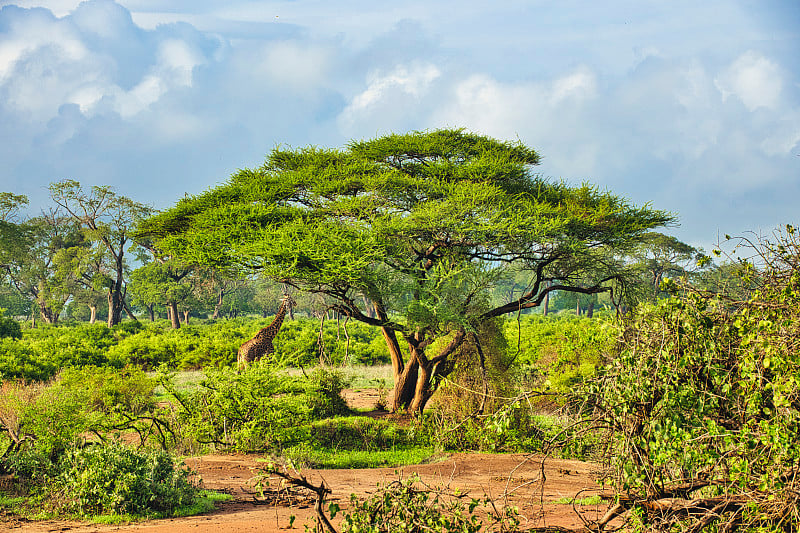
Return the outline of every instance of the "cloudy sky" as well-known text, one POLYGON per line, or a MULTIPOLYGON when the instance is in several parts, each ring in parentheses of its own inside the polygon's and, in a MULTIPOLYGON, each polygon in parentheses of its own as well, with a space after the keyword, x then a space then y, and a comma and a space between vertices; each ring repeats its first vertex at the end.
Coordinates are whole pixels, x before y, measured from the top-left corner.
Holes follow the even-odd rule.
POLYGON ((537 173, 572 183, 589 182, 635 201, 675 212, 682 222, 671 233, 693 244, 709 247, 720 234, 770 230, 788 222, 800 224, 800 3, 796 0, 495 0, 404 0, 389 2, 370 0, 88 0, 0 0, 0 190, 29 195, 34 210, 49 206, 46 186, 67 177, 88 185, 111 185, 121 194, 159 208, 169 207, 180 197, 213 187, 239 168, 258 166, 274 146, 334 146, 387 133, 455 126, 503 139, 518 139, 545 156, 537 173))

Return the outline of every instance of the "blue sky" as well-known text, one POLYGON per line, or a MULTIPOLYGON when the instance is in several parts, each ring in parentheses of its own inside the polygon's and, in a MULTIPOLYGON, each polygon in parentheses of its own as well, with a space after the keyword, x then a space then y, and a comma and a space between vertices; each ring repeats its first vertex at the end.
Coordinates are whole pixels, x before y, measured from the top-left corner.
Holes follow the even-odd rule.
POLYGON ((538 174, 575 183, 589 182, 635 201, 677 213, 681 225, 669 232, 688 242, 709 248, 722 233, 768 232, 785 223, 800 224, 800 3, 795 0, 614 1, 540 0, 379 1, 143 0, 39 0, 0 3, 0 190, 27 194, 35 211, 48 206, 47 184, 69 177, 88 185, 111 185, 121 194, 162 209, 186 194, 198 193, 220 183, 239 168, 258 166, 274 146, 334 146, 387 133, 455 126, 503 139, 518 139, 544 155, 538 174))

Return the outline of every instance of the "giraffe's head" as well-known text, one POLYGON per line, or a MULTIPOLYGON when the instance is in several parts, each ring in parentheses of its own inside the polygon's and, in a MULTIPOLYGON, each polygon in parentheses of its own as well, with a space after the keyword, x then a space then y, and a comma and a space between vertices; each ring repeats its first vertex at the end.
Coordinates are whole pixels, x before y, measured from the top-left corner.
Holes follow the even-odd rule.
POLYGON ((291 308, 296 307, 297 303, 289 294, 285 293, 284 292, 282 299, 281 298, 282 305, 283 305, 287 308, 291 308))

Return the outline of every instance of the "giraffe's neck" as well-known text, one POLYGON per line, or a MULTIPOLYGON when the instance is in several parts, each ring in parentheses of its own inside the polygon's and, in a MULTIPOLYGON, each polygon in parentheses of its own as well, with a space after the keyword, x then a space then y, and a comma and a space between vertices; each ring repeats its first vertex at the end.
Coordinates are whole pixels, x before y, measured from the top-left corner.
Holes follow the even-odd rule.
POLYGON ((286 300, 284 300, 276 313, 275 317, 272 323, 269 327, 271 331, 276 332, 279 330, 285 317, 287 308, 287 304, 286 300))

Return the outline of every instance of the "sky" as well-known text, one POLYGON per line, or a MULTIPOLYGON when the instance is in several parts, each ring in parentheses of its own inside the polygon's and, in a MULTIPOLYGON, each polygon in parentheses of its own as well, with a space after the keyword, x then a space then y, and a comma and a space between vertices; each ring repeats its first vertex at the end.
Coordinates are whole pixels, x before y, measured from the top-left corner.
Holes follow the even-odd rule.
POLYGON ((47 185, 67 178, 85 186, 109 185, 122 195, 163 210, 187 194, 197 194, 222 183, 239 169, 260 166, 273 147, 344 146, 350 141, 386 134, 456 127, 504 140, 520 141, 544 156, 536 174, 573 184, 590 183, 631 200, 676 214, 680 224, 666 231, 691 244, 710 249, 723 234, 768 233, 787 223, 800 224, 800 1, 796 0, 457 0, 324 0, 15 0, 0 0, 0 191, 28 195, 32 212, 50 207, 47 185))

